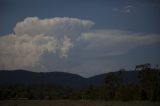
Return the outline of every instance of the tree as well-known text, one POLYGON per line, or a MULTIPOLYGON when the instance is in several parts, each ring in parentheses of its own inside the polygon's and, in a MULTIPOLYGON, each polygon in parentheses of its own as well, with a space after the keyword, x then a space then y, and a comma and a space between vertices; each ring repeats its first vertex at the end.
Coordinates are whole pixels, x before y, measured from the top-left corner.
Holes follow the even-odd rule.
POLYGON ((110 74, 107 74, 105 81, 106 86, 105 84, 106 91, 107 97, 106 95, 106 100, 113 100, 115 96, 115 93, 117 89, 121 83, 121 79, 116 75, 112 73, 108 73, 110 74))
POLYGON ((137 100, 139 95, 137 94, 140 92, 136 92, 140 89, 135 85, 133 84, 126 85, 128 84, 123 84, 119 86, 116 92, 116 94, 115 99, 118 100, 126 101, 137 100))
POLYGON ((141 91, 141 99, 144 100, 148 99, 149 100, 155 101, 157 98, 156 94, 158 91, 159 82, 158 81, 158 71, 156 69, 148 68, 142 68, 139 72, 139 76, 141 91))

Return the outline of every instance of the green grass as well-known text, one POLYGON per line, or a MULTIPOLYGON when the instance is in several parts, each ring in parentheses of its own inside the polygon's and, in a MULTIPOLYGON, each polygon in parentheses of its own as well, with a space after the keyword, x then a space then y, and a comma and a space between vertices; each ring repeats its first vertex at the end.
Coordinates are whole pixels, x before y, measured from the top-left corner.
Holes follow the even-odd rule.
POLYGON ((160 103, 155 102, 143 101, 134 101, 130 102, 114 101, 101 101, 85 100, 81 101, 83 100, 3 100, 5 101, 0 101, 0 106, 160 106, 160 103))

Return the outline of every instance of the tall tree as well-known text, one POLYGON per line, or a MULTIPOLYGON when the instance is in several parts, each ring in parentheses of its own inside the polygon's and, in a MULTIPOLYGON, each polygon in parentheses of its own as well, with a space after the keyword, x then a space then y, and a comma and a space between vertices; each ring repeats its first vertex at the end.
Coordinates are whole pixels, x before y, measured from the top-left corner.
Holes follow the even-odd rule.
POLYGON ((150 100, 155 101, 157 97, 156 98, 156 94, 158 89, 159 82, 158 81, 158 70, 154 69, 153 69, 149 67, 150 68, 142 68, 139 72, 139 76, 141 91, 141 99, 144 100, 146 99, 150 100))

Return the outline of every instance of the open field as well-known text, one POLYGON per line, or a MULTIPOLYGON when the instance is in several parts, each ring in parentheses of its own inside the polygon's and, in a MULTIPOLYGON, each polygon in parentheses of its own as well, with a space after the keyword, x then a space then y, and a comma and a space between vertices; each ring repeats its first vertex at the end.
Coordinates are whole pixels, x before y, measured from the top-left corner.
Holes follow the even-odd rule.
POLYGON ((129 102, 113 101, 92 101, 88 100, 84 101, 80 100, 3 100, 5 101, 0 101, 0 106, 160 106, 160 103, 155 102, 157 103, 146 101, 135 101, 129 102))

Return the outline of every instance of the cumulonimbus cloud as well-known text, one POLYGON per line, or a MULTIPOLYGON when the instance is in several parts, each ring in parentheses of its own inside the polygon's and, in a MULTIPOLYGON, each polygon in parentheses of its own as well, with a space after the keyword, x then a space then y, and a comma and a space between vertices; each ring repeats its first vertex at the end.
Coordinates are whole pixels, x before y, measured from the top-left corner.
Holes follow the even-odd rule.
MULTIPOLYGON (((48 19, 40 19, 37 17, 29 17, 23 20, 25 21, 18 22, 14 28, 14 33, 2 36, 0 36, 0 69, 15 69, 19 68, 24 69, 34 69, 34 67, 39 67, 44 65, 44 61, 47 62, 44 58, 46 55, 55 58, 60 57, 60 60, 67 58, 71 48, 73 48, 73 53, 77 58, 79 56, 84 58, 88 56, 90 57, 92 56, 94 57, 98 55, 103 56, 111 56, 115 55, 124 54, 133 49, 139 46, 149 45, 156 43, 160 43, 160 36, 156 34, 152 34, 136 33, 126 31, 118 30, 109 30, 105 29, 101 30, 101 29, 96 30, 96 29, 93 30, 89 29, 94 25, 94 22, 87 20, 80 20, 82 19, 64 17, 62 18, 60 17, 48 19), (75 55, 76 52, 79 55, 75 55)), ((82 67, 87 68, 84 64, 82 67)), ((86 63, 90 66, 90 62, 86 63)), ((55 65, 58 67, 58 64, 55 65)), ((51 57, 46 57, 49 58, 51 57)))
POLYGON ((72 42, 75 37, 81 33, 87 31, 94 23, 91 21, 74 18, 63 17, 63 18, 60 17, 48 19, 40 19, 37 17, 29 17, 24 20, 25 21, 19 22, 18 22, 14 28, 14 32, 13 34, 5 35, 0 37, 0 67, 10 69, 21 68, 25 69, 29 67, 30 68, 36 66, 41 65, 40 62, 42 59, 44 54, 49 53, 55 54, 56 53, 60 55, 60 57, 65 57, 65 59, 68 55, 69 50, 73 47, 73 42, 72 42))

